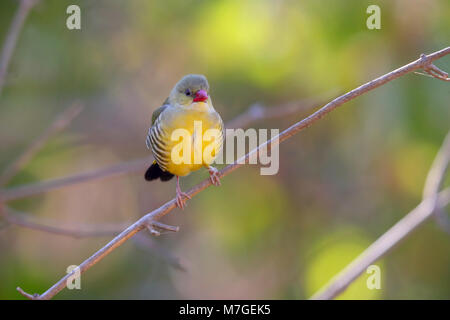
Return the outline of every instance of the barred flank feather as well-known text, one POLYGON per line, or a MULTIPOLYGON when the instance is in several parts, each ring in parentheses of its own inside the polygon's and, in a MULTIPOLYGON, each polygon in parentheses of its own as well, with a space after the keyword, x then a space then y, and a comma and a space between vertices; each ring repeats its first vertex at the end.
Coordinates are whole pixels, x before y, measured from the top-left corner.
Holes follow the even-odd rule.
POLYGON ((174 175, 166 171, 167 161, 167 152, 165 146, 163 142, 162 131, 160 127, 159 116, 153 119, 152 124, 149 130, 147 135, 146 142, 147 147, 151 149, 154 156, 156 160, 152 164, 148 169, 145 174, 145 180, 151 181, 159 178, 162 181, 168 181, 174 177, 174 175))
POLYGON ((152 126, 149 130, 147 138, 147 145, 150 145, 153 154, 159 166, 163 171, 167 171, 168 157, 169 152, 166 147, 164 140, 163 132, 160 126, 160 118, 158 117, 154 122, 152 126))

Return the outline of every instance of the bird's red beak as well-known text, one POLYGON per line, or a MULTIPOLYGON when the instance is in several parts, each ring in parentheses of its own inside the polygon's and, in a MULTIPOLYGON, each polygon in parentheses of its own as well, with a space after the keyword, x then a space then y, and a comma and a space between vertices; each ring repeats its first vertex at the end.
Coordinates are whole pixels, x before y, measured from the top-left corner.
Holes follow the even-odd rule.
POLYGON ((208 95, 206 91, 204 90, 198 90, 195 94, 195 96, 193 100, 195 102, 203 102, 207 100, 208 99, 208 95))

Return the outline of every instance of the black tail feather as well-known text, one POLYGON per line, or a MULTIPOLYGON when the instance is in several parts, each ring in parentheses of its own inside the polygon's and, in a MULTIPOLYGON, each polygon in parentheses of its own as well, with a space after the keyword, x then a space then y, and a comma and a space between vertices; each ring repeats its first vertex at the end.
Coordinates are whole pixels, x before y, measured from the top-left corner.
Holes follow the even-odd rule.
POLYGON ((166 171, 163 171, 156 162, 155 160, 150 167, 147 170, 145 174, 145 178, 147 181, 151 181, 159 178, 162 181, 168 181, 174 177, 174 175, 166 171))

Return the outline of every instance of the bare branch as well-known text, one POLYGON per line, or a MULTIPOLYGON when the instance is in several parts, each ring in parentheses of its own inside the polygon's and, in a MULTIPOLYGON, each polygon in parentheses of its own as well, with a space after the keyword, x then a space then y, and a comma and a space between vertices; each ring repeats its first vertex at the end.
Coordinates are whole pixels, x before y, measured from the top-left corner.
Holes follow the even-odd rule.
MULTIPOLYGON (((131 225, 93 255, 82 263, 79 266, 78 270, 83 273, 91 267, 101 260, 111 252, 133 236, 145 228, 145 224, 143 222, 141 218, 140 220, 131 225)), ((38 299, 45 300, 50 299, 65 287, 67 279, 75 273, 73 271, 65 276, 43 294, 38 296, 38 299)))
MULTIPOLYGON (((321 300, 332 299, 342 292, 367 269, 366 268, 382 257, 399 242, 419 226, 434 213, 436 207, 434 203, 433 199, 426 199, 378 239, 337 275, 330 280, 331 281, 310 298, 314 300, 321 300)), ((442 208, 450 203, 450 188, 448 188, 439 193, 438 202, 438 208, 442 208)))
POLYGON ((19 7, 11 23, 10 27, 6 36, 0 58, 0 96, 6 80, 6 77, 11 58, 17 42, 18 37, 26 19, 33 6, 39 1, 35 0, 20 0, 19 7))
MULTIPOLYGON (((220 171, 220 176, 224 177, 243 165, 248 158, 258 152, 261 147, 271 147, 280 143, 306 128, 322 118, 327 114, 345 103, 386 83, 402 76, 406 74, 428 66, 431 62, 440 58, 450 53, 450 46, 429 55, 424 56, 415 61, 388 73, 357 88, 333 100, 317 111, 308 117, 296 123, 272 139, 262 144, 257 148, 253 150, 233 164, 229 165, 220 171)), ((103 247, 86 260, 79 265, 79 270, 82 274, 110 253, 136 234, 145 228, 148 223, 158 220, 176 207, 176 201, 173 199, 167 203, 147 214, 131 225, 123 231, 103 247)), ((39 299, 51 299, 66 286, 67 279, 72 276, 74 272, 66 275, 57 282, 40 296, 39 299)), ((192 197, 196 195, 211 185, 211 180, 207 179, 191 189, 187 194, 192 197)), ((427 200, 422 206, 429 207, 431 202, 427 200)), ((423 209, 417 211, 423 212, 423 209)))
MULTIPOLYGON (((450 78, 448 77, 448 73, 441 70, 436 66, 434 64, 430 63, 423 68, 429 75, 435 78, 445 81, 450 81, 450 78)), ((426 59, 426 57, 423 53, 420 57, 426 59)))
MULTIPOLYGON (((144 157, 110 166, 90 172, 83 173, 61 178, 54 179, 27 185, 9 188, 0 192, 0 198, 5 202, 35 195, 64 187, 89 181, 102 179, 127 173, 140 171, 146 168, 151 161, 150 157, 144 157)), ((288 103, 281 106, 268 108, 259 106, 258 107, 252 106, 243 114, 230 121, 226 126, 230 128, 245 127, 258 120, 277 118, 290 115, 303 110, 308 110, 318 105, 317 99, 307 99, 296 102, 288 103)))
POLYGON ((446 137, 443 144, 436 157, 429 171, 424 190, 424 197, 421 203, 379 238, 337 275, 333 278, 311 298, 320 300, 325 299, 332 299, 342 292, 356 279, 363 273, 366 268, 379 259, 391 249, 436 212, 448 205, 450 201, 450 188, 438 193, 442 181, 445 175, 450 158, 450 131, 446 137))
POLYGON ((5 221, 12 225, 20 226, 21 227, 58 235, 71 237, 76 238, 97 237, 114 236, 121 232, 125 228, 127 224, 120 224, 106 228, 104 226, 100 226, 90 225, 89 228, 77 229, 71 229, 53 226, 31 221, 26 215, 10 208, 6 208, 3 213, 3 217, 5 221))
POLYGON ((80 113, 83 109, 83 106, 79 103, 75 101, 70 107, 63 111, 45 131, 33 141, 31 145, 14 161, 6 168, 0 177, 0 186, 3 186, 21 170, 32 158, 45 144, 50 137, 56 133, 60 131, 69 125, 80 113))
POLYGON ((31 300, 37 300, 39 299, 39 295, 35 293, 36 294, 30 294, 26 292, 22 289, 19 287, 17 287, 16 290, 25 297, 31 300))
POLYGON ((5 202, 35 195, 68 186, 89 181, 102 179, 105 178, 126 173, 134 172, 142 170, 150 163, 150 157, 146 157, 114 165, 101 169, 90 172, 83 173, 61 178, 54 179, 27 185, 9 188, 3 191, 0 191, 0 198, 5 202))
POLYGON ((320 97, 310 98, 286 103, 278 106, 266 107, 258 103, 251 105, 246 111, 227 123, 226 128, 243 128, 258 120, 262 120, 282 118, 290 116, 300 112, 310 110, 321 105, 329 99, 332 95, 331 92, 320 97))
MULTIPOLYGON (((6 208, 3 212, 0 209, 0 216, 4 218, 5 225, 0 226, 0 231, 3 227, 12 226, 16 226, 62 236, 80 239, 80 238, 97 237, 114 236, 121 232, 128 224, 123 223, 108 227, 91 225, 76 229, 70 229, 47 225, 31 221, 26 215, 10 208, 6 208)), ((152 254, 155 254, 177 270, 186 271, 186 267, 181 262, 179 258, 175 256, 169 251, 162 248, 151 239, 142 235, 138 235, 135 239, 136 244, 152 254)), ((178 231, 178 227, 174 227, 163 224, 159 222, 154 222, 153 225, 163 230, 174 232, 178 231)))
POLYGON ((156 221, 146 222, 146 226, 152 234, 155 233, 154 235, 160 235, 159 231, 155 229, 158 229, 171 232, 177 232, 179 231, 179 227, 177 226, 172 226, 156 221))
POLYGON ((436 156, 430 169, 427 176, 423 192, 423 198, 425 199, 434 196, 436 196, 441 187, 447 169, 450 161, 450 131, 446 136, 442 145, 436 156))
MULTIPOLYGON (((448 168, 450 160, 450 131, 446 137, 441 148, 435 158, 431 168, 428 173, 425 184, 423 192, 423 199, 432 198, 437 202, 437 195, 442 186, 443 181, 445 176, 445 173, 448 168)), ((438 208, 435 213, 436 219, 438 223, 446 232, 450 232, 450 222, 445 214, 445 212, 442 208, 438 208)))

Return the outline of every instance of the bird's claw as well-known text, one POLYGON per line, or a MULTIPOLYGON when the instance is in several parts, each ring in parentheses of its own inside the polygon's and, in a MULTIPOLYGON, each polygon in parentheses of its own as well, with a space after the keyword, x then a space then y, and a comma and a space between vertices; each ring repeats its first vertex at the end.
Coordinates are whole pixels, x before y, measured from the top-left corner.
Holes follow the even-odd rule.
POLYGON ((221 184, 220 179, 220 175, 219 170, 213 167, 209 167, 208 169, 210 176, 211 183, 216 186, 220 186, 221 184))
POLYGON ((189 199, 191 199, 191 195, 190 197, 187 193, 179 191, 176 195, 176 205, 181 209, 185 209, 183 208, 187 205, 186 204, 185 202, 189 199))

